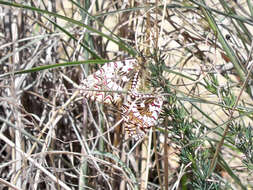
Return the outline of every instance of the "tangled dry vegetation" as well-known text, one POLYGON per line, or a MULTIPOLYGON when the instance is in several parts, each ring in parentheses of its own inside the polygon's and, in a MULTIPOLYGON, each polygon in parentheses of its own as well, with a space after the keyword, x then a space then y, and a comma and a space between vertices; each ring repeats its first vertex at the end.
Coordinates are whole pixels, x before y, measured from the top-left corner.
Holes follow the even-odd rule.
POLYGON ((166 189, 252 189, 253 185, 253 144, 252 134, 253 104, 252 45, 253 5, 251 1, 196 1, 192 0, 146 1, 58 1, 0 1, 0 49, 0 189, 114 189, 147 189, 151 190, 166 189), (77 91, 81 80, 98 69, 105 60, 121 60, 142 55, 147 60, 145 64, 151 74, 149 81, 153 89, 158 89, 164 99, 164 106, 157 125, 148 132, 144 140, 137 142, 129 137, 120 123, 121 115, 117 108, 86 100, 77 91))

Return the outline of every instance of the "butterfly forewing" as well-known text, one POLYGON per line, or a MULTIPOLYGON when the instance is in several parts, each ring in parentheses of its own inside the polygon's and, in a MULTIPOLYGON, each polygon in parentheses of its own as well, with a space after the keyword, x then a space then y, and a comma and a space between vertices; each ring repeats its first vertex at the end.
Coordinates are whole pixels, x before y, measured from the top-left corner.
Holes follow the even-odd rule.
POLYGON ((123 95, 119 92, 125 90, 126 86, 131 79, 134 74, 136 65, 138 65, 136 59, 128 59, 128 60, 112 62, 107 63, 94 73, 90 75, 85 79, 81 83, 81 94, 85 97, 98 102, 102 103, 115 105, 122 101, 123 101, 123 95))

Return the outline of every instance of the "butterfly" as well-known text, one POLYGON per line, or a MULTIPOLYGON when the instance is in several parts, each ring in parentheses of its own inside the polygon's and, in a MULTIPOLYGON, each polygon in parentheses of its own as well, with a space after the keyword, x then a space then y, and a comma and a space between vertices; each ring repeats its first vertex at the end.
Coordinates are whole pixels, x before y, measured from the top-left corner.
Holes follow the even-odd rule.
POLYGON ((142 76, 146 76, 143 73, 144 69, 140 65, 138 59, 127 59, 122 61, 109 62, 105 64, 97 71, 89 76, 81 82, 81 95, 90 100, 109 105, 120 107, 121 114, 123 118, 125 130, 129 133, 130 136, 137 140, 143 138, 150 127, 157 125, 158 118, 160 113, 162 109, 163 101, 162 97, 158 96, 154 93, 146 93, 142 91, 147 86, 147 80, 142 76), (127 91, 128 92, 125 94, 121 92, 127 91))

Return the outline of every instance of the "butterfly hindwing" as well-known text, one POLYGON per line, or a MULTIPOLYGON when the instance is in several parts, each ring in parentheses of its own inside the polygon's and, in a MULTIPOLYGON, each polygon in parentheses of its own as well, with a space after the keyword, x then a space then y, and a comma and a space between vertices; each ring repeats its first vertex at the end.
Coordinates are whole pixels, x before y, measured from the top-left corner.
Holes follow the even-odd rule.
POLYGON ((139 96, 137 96, 135 100, 131 101, 132 102, 128 101, 122 106, 123 108, 123 116, 125 123, 124 123, 126 131, 128 131, 131 136, 137 140, 143 137, 148 129, 153 126, 157 125, 158 121, 158 118, 162 108, 163 101, 161 97, 155 97, 151 95, 144 94, 142 98, 140 93, 139 96))

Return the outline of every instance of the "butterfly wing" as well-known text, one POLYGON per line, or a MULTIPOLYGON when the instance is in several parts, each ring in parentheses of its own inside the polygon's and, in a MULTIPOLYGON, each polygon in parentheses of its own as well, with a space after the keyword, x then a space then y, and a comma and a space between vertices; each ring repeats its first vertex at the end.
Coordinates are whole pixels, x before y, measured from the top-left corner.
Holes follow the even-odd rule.
POLYGON ((116 105, 123 100, 122 94, 118 92, 125 90, 126 86, 131 79, 135 72, 135 68, 138 64, 136 59, 128 59, 128 60, 112 62, 107 63, 94 73, 90 75, 85 79, 81 83, 81 94, 85 97, 94 101, 98 102, 112 105, 116 105))
POLYGON ((155 97, 150 95, 150 97, 146 97, 149 95, 144 95, 141 99, 140 97, 134 101, 130 102, 129 101, 122 106, 123 110, 123 115, 125 128, 131 136, 137 140, 138 140, 144 136, 149 128, 155 126, 158 122, 158 118, 162 108, 163 100, 161 97, 155 97))

